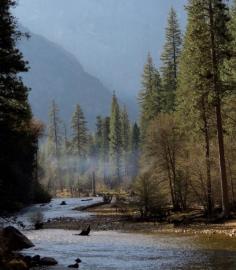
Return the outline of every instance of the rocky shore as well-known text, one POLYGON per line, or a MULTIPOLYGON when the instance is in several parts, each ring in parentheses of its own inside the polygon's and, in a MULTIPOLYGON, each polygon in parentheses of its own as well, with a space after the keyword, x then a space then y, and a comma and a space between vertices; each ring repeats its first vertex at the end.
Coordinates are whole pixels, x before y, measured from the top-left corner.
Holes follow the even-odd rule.
MULTIPOLYGON (((26 270, 33 269, 38 270, 36 269, 44 270, 42 269, 48 270, 52 269, 57 270, 69 269, 64 267, 56 265, 59 263, 53 258, 49 257, 40 257, 39 255, 31 256, 25 256, 20 253, 21 250, 30 248, 34 246, 34 245, 27 237, 14 227, 10 226, 0 229, 0 270, 26 270)), ((74 268, 79 268, 79 264, 81 261, 78 257, 73 264, 67 267, 74 268)))

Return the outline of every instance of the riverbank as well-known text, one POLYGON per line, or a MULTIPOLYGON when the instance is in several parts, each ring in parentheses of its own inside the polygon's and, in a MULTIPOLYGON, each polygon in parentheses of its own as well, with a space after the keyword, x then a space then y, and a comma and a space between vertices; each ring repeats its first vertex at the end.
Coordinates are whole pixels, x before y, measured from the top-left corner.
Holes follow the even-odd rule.
MULTIPOLYGON (((82 230, 90 224, 92 231, 112 231, 110 230, 121 231, 147 233, 168 233, 191 234, 213 235, 217 234, 229 237, 236 237, 236 219, 228 220, 230 221, 209 223, 207 219, 204 218, 202 212, 198 210, 185 213, 179 213, 171 215, 165 220, 159 221, 151 220, 153 221, 144 221, 141 219, 131 211, 121 211, 112 204, 106 205, 93 206, 86 210, 91 214, 86 218, 81 219, 67 218, 58 218, 46 223, 44 228, 49 229, 53 229, 82 230)), ((82 211, 79 207, 78 211, 82 211)))

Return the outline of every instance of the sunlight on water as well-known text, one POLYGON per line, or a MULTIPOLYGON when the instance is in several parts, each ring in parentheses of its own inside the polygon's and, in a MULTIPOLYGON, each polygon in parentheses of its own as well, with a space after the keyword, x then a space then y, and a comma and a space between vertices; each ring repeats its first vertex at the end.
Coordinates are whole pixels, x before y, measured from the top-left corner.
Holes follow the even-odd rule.
POLYGON ((25 208, 20 212, 19 213, 17 217, 17 220, 22 222, 26 225, 29 225, 30 221, 30 216, 34 213, 38 211, 42 212, 45 220, 56 218, 62 217, 60 218, 73 218, 75 219, 88 218, 90 214, 87 212, 81 212, 73 210, 75 207, 88 205, 93 204, 102 200, 101 198, 93 198, 93 200, 89 201, 82 201, 81 199, 75 198, 62 198, 58 199, 54 199, 48 204, 41 205, 39 204, 25 208), (61 201, 66 201, 66 205, 60 205, 61 201))
POLYGON ((204 269, 222 269, 227 270, 236 269, 236 252, 223 250, 222 241, 215 245, 215 249, 209 249, 200 242, 197 237, 189 236, 185 236, 161 234, 151 235, 147 234, 125 233, 109 231, 103 232, 92 232, 91 236, 87 237, 75 236, 79 231, 53 230, 43 230, 41 231, 27 231, 26 235, 35 243, 36 247, 26 251, 27 254, 36 254, 55 257, 61 264, 66 266, 72 263, 78 257, 82 259, 82 263, 80 269, 86 269, 90 270, 103 269, 107 270, 116 269, 138 270, 149 269, 204 269))

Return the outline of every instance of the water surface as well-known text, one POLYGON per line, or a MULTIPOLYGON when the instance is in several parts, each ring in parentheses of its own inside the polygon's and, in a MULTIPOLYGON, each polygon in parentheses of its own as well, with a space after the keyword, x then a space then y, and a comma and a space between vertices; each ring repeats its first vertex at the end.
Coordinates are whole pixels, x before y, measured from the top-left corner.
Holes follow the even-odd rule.
POLYGON ((27 254, 38 254, 44 256, 51 256, 57 259, 59 263, 66 266, 72 263, 77 257, 81 258, 83 262, 79 269, 90 270, 113 270, 117 269, 128 270, 149 270, 182 269, 186 270, 191 269, 209 269, 230 270, 236 269, 236 244, 235 240, 213 236, 215 238, 206 238, 188 235, 170 234, 151 234, 127 233, 110 231, 100 232, 92 232, 91 236, 87 237, 75 236, 79 231, 55 230, 44 230, 40 231, 27 231, 26 234, 37 246, 27 251, 27 254))

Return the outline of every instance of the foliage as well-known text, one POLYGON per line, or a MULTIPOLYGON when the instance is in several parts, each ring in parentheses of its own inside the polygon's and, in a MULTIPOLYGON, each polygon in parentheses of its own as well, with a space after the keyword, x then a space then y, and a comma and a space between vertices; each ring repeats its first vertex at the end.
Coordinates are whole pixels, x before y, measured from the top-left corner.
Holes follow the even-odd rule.
POLYGON ((161 191, 160 184, 155 176, 151 175, 150 172, 145 172, 138 177, 134 185, 135 190, 138 201, 139 208, 141 213, 142 217, 146 217, 150 216, 154 214, 158 214, 161 210, 166 204, 166 200, 165 196, 161 191))

